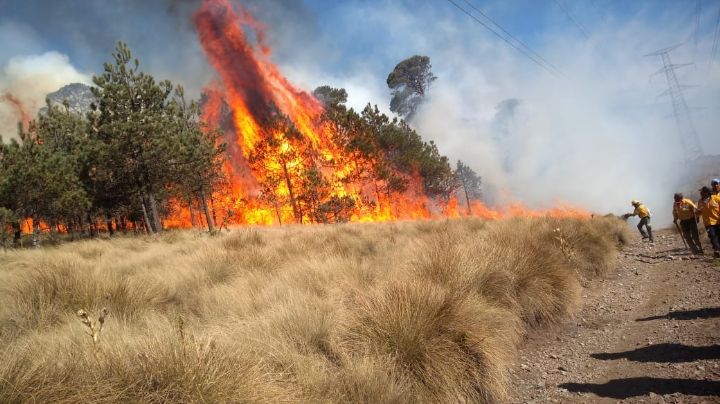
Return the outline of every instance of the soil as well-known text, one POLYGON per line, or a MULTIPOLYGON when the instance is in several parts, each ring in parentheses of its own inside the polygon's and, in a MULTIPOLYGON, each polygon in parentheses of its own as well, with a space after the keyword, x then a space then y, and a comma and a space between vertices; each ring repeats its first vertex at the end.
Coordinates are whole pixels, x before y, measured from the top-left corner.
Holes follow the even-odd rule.
MULTIPOLYGON (((513 403, 720 403, 720 261, 708 255, 702 257, 689 255, 676 231, 659 231, 654 245, 641 241, 639 237, 624 248, 617 261, 616 271, 608 278, 586 282, 583 294, 583 308, 573 320, 554 329, 539 330, 528 336, 511 371, 513 403)), ((706 255, 712 250, 705 246, 706 255)))

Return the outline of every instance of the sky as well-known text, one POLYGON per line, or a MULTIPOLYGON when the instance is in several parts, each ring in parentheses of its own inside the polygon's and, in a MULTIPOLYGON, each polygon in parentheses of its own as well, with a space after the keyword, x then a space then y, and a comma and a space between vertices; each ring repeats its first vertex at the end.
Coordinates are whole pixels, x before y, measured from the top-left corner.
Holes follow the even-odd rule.
MULTIPOLYGON (((720 14, 720 0, 649 0, 645 1, 581 0, 452 0, 478 18, 489 24, 470 4, 482 11, 561 73, 553 75, 507 44, 447 0, 239 0, 265 24, 276 64, 296 85, 309 91, 324 83, 348 90, 350 106, 359 109, 372 102, 388 113, 390 94, 384 79, 400 60, 416 54, 429 55, 437 78, 412 125, 427 140, 433 140, 453 162, 460 158, 484 177, 487 200, 498 205, 516 200, 541 208, 564 202, 603 212, 625 213, 631 199, 641 199, 660 215, 667 217, 673 194, 683 179, 682 149, 669 98, 658 96, 668 88, 664 74, 654 75, 663 66, 660 58, 643 55, 671 45, 683 44, 671 53, 673 63, 693 63, 676 71, 680 83, 695 86, 684 91, 705 154, 720 155, 720 112, 720 55, 711 56, 720 14)), ((146 0, 86 1, 0 0, 0 92, 19 93, 32 110, 42 106, 45 94, 68 82, 91 82, 91 75, 99 71, 119 39, 127 42, 148 72, 184 85, 195 98, 214 75, 203 54, 190 20, 197 0, 146 0)), ((14 116, 8 105, 0 103, 0 133, 6 138, 14 134, 14 116)))

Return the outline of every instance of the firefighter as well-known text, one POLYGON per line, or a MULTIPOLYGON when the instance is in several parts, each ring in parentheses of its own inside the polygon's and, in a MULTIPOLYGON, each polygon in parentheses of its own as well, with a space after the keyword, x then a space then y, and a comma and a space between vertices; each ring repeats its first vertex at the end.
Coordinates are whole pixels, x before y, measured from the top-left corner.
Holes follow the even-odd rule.
POLYGON ((715 258, 720 258, 720 195, 713 195, 711 189, 705 186, 700 189, 701 198, 698 202, 697 207, 697 211, 702 217, 704 226, 706 230, 712 246, 715 258))
POLYGON ((713 195, 717 195, 720 194, 720 179, 716 178, 711 181, 711 190, 713 195))
POLYGON ((677 193, 674 195, 673 214, 673 223, 677 226, 679 220, 682 235, 693 254, 703 254, 702 246, 699 237, 697 222, 700 220, 696 213, 697 209, 696 205, 689 199, 684 198, 683 193, 677 193))
POLYGON ((640 220, 637 227, 642 236, 642 239, 649 239, 650 243, 654 243, 654 239, 650 222, 651 215, 649 209, 643 204, 637 200, 633 200, 631 204, 635 209, 633 213, 625 214, 626 217, 638 216, 640 220), (643 228, 644 227, 647 231, 647 233, 643 228))

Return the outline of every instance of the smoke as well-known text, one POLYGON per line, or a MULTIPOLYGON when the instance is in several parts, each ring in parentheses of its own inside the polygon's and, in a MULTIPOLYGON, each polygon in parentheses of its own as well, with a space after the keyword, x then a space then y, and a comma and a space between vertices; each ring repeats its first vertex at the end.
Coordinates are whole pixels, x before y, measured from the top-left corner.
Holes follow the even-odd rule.
MULTIPOLYGON (((630 199, 645 201, 658 217, 667 217, 674 189, 686 180, 680 143, 668 98, 656 97, 668 88, 664 76, 650 76, 662 66, 661 60, 641 55, 685 40, 695 33, 695 10, 677 2, 604 2, 591 7, 572 5, 570 10, 588 33, 587 39, 552 2, 483 2, 481 7, 562 71, 563 77, 554 77, 506 45, 447 2, 422 2, 399 0, 329 2, 282 0, 240 0, 266 26, 274 60, 293 82, 307 90, 326 84, 347 89, 350 106, 360 110, 368 101, 387 111, 390 96, 384 80, 398 61, 415 54, 430 55, 437 78, 413 125, 426 140, 435 140, 442 153, 465 162, 483 177, 486 196, 499 205, 511 199, 543 208, 564 200, 600 212, 628 212, 630 199)), ((190 21, 198 0, 96 2, 28 0, 7 5, 1 0, 4 20, 0 20, 0 64, 3 68, 2 85, 16 89, 34 88, 36 82, 26 74, 8 77, 10 58, 19 55, 43 55, 55 50, 53 72, 73 76, 77 72, 98 72, 118 40, 127 41, 148 73, 183 84, 194 98, 213 76, 190 21)), ((699 85, 684 92, 690 105, 705 108, 692 113, 706 154, 720 154, 720 137, 715 134, 720 120, 720 61, 709 60, 716 10, 708 9, 701 19, 697 46, 685 45, 672 53, 673 63, 696 62, 677 72, 680 83, 699 85)), ((27 102, 42 103, 36 95, 27 97, 27 102)))
POLYGON ((0 134, 4 139, 17 138, 17 122, 22 121, 27 122, 28 118, 34 117, 39 109, 44 106, 46 95, 69 83, 75 82, 90 83, 90 76, 81 72, 71 65, 67 56, 56 52, 48 52, 37 55, 15 56, 8 60, 0 70, 0 134))
MULTIPOLYGON (((415 6, 399 2, 362 3, 358 1, 339 6, 337 27, 351 26, 351 21, 363 21, 362 26, 353 25, 352 39, 338 44, 342 46, 366 35, 377 42, 372 52, 346 56, 346 71, 331 84, 349 89, 361 81, 354 77, 375 77, 364 87, 377 98, 365 101, 384 102, 388 99, 384 79, 398 61, 414 54, 429 55, 438 78, 412 124, 425 139, 435 141, 442 153, 467 163, 483 177, 485 193, 492 203, 523 202, 533 207, 547 207, 563 202, 581 206, 600 213, 623 213, 631 210, 629 201, 635 198, 647 203, 661 224, 668 221, 673 194, 682 183, 694 180, 686 176, 681 146, 669 99, 656 96, 667 89, 664 75, 650 76, 662 66, 661 59, 642 55, 684 40, 695 28, 678 15, 678 10, 659 10, 650 2, 621 16, 608 9, 603 17, 579 14, 583 8, 575 9, 590 35, 586 38, 561 14, 548 16, 524 12, 522 18, 549 19, 548 28, 532 37, 531 46, 564 73, 558 78, 540 68, 448 4, 415 6)), ((712 16, 707 15, 702 22, 709 34, 699 41, 696 55, 692 46, 683 46, 671 54, 675 63, 695 61, 695 66, 677 72, 681 83, 701 85, 685 93, 689 104, 706 107, 705 111, 695 111, 693 117, 706 154, 720 154, 720 138, 714 133, 720 122, 718 91, 720 87, 719 63, 711 65, 707 57, 712 46, 712 16)), ((293 66, 293 76, 307 82, 322 80, 323 73, 293 66)), ((502 16, 508 5, 488 3, 489 13, 502 16)))
MULTIPOLYGON (((60 1, 28 0, 22 1, 0 0, 0 44, 0 93, 9 92, 20 101, 33 117, 44 101, 46 94, 74 81, 89 83, 92 75, 102 72, 102 63, 112 61, 112 53, 118 40, 127 42, 136 57, 140 59, 142 69, 160 79, 168 79, 177 84, 182 84, 190 97, 198 99, 204 86, 212 80, 214 73, 203 53, 192 22, 192 16, 200 4, 200 0, 129 0, 114 2, 64 0, 60 1)), ((307 63, 318 54, 324 46, 318 35, 313 13, 300 2, 292 0, 252 0, 241 2, 271 27, 268 38, 276 57, 289 63, 307 63), (306 52, 297 52, 297 43, 305 44, 306 52)), ((20 117, 7 102, 0 102, 0 133, 6 138, 16 135, 16 125, 20 117)))
MULTIPOLYGON (((420 132, 440 145, 442 151, 469 164, 484 177, 487 193, 497 204, 512 200, 524 201, 532 206, 548 206, 562 200, 600 212, 622 213, 630 210, 629 201, 635 198, 647 203, 662 223, 668 222, 672 195, 681 182, 694 180, 685 177, 682 150, 668 100, 655 97, 667 88, 663 75, 648 82, 649 75, 663 65, 658 58, 643 58, 643 54, 672 43, 672 35, 665 35, 647 26, 631 24, 597 28, 588 41, 580 35, 549 38, 539 51, 549 59, 557 62, 566 77, 557 78, 511 53, 501 44, 455 41, 453 45, 430 48, 439 78, 414 124, 420 132)), ((695 95, 701 95, 717 109, 718 101, 706 98, 720 89, 720 80, 708 69, 699 66, 695 71, 679 72, 681 81, 690 82, 699 78, 706 83, 695 95)), ((708 128, 719 124, 717 115, 697 114, 695 118, 706 153, 717 154, 720 150, 718 140, 708 128)), ((693 60, 685 48, 673 54, 676 61, 693 60)), ((689 103, 698 99, 688 92, 689 103)))

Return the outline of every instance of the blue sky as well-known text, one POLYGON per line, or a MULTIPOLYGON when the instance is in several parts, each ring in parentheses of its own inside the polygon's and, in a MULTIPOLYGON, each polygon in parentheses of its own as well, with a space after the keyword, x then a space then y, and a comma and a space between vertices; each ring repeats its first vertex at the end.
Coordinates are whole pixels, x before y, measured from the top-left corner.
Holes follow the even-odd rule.
MULTIPOLYGON (((384 80, 397 62, 414 54, 430 55, 437 78, 414 125, 425 139, 434 140, 449 158, 464 160, 485 177, 488 194, 522 196, 530 205, 548 205, 556 198, 607 211, 624 209, 629 197, 663 205, 667 187, 674 187, 682 171, 680 145, 668 98, 657 98, 668 87, 664 77, 651 75, 662 66, 660 59, 643 57, 648 52, 684 41, 684 45, 672 53, 674 63, 693 62, 693 66, 677 71, 680 82, 699 86, 685 92, 690 105, 705 108, 692 113, 699 136, 707 154, 720 154, 720 57, 710 58, 720 6, 719 0, 651 0, 639 1, 583 0, 474 0, 470 1, 561 71, 563 78, 553 76, 492 35, 446 0, 357 0, 335 1, 307 0, 244 0, 240 2, 267 24, 275 61, 289 78, 307 91, 324 84, 347 88, 351 107, 361 108, 370 101, 386 111, 390 96, 384 80), (587 35, 567 16, 564 7, 587 35)), ((184 84, 195 96, 215 74, 207 64, 188 18, 198 3, 193 0, 58 1, 28 0, 0 0, 0 91, 22 92, 29 105, 40 106, 45 94, 67 81, 86 80, 101 68, 117 40, 127 41, 149 73, 184 84)), ((9 122, 7 107, 0 104, 0 129, 9 122)), ((468 9, 465 0, 453 0, 468 9)))
MULTIPOLYGON (((0 51, 0 61, 16 54, 39 52, 54 50, 67 55, 76 67, 85 71, 97 71, 102 61, 107 59, 113 43, 120 38, 129 41, 143 59, 149 59, 157 69, 175 70, 171 63, 155 63, 155 53, 164 46, 170 50, 181 51, 187 47, 181 43, 192 39, 187 34, 190 28, 187 16, 194 6, 192 1, 96 1, 66 0, 50 2, 39 0, 0 0, 0 23, 13 23, 28 28, 34 38, 19 43, 14 40, 3 41, 5 50, 0 51)), ((406 31, 392 23, 393 19, 403 20, 413 15, 418 27, 452 23, 463 27, 469 35, 457 38, 447 37, 447 41, 459 40, 498 41, 495 37, 445 0, 357 0, 335 1, 316 0, 294 1, 243 1, 271 21, 270 37, 274 39, 280 60, 303 60, 293 40, 296 33, 304 41, 318 41, 333 57, 317 61, 323 70, 340 71, 347 69, 347 64, 378 56, 391 57, 393 48, 399 58, 410 52, 428 52, 421 46, 411 50, 404 41, 406 31), (273 31, 278 26, 281 33, 273 31)), ((473 0, 472 4, 486 12, 515 36, 534 48, 542 47, 550 35, 581 36, 581 32, 557 4, 562 4, 589 33, 608 24, 617 25, 632 21, 642 21, 661 30, 672 17, 674 23, 691 27, 695 24, 696 0, 613 1, 609 0, 541 0, 489 1, 473 0)), ((700 0, 701 10, 707 23, 701 26, 701 35, 712 35, 712 20, 720 6, 718 1, 700 0)), ((396 60, 382 60, 386 65, 392 67, 396 60)), ((457 3, 470 9, 462 0, 457 3)))

